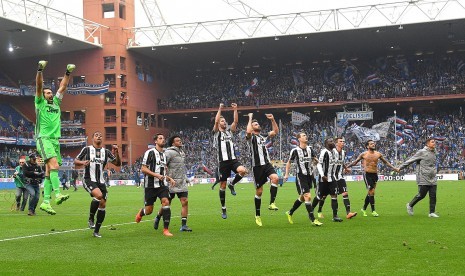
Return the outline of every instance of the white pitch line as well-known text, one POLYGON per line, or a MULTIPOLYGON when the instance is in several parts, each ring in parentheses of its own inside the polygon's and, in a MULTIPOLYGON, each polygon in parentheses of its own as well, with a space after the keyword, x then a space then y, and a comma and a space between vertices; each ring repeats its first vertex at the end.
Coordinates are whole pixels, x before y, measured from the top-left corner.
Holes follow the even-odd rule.
MULTIPOLYGON (((1 239, 0 242, 10 241, 24 239, 32 238, 37 237, 54 235, 59 234, 75 232, 79 231, 92 230, 88 228, 82 228, 80 229, 76 229, 61 231, 51 232, 49 233, 37 234, 25 236, 15 237, 11 238, 1 239)), ((133 224, 137 223, 135 222, 129 222, 127 223, 123 223, 107 225, 101 226, 101 228, 105 228, 115 226, 119 226, 133 224)), ((153 220, 146 220, 144 221, 140 221, 143 222, 153 222, 153 220)))

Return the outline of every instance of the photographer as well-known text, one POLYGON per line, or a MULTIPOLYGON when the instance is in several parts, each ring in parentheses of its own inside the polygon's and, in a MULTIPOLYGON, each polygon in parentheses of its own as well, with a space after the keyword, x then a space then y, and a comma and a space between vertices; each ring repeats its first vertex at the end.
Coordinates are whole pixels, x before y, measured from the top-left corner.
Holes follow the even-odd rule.
POLYGON ((24 186, 25 182, 23 173, 22 166, 25 162, 25 158, 21 158, 19 161, 19 165, 15 168, 15 172, 13 176, 16 187, 16 211, 24 211, 25 207, 27 201, 29 196, 28 192, 24 186), (21 198, 23 199, 21 205, 21 198))
POLYGON ((23 165, 23 169, 24 175, 26 179, 26 183, 25 187, 28 191, 30 196, 29 203, 29 209, 28 216, 35 216, 35 210, 37 206, 39 200, 40 194, 40 185, 44 178, 45 174, 41 166, 37 162, 35 154, 31 154, 28 161, 23 165))

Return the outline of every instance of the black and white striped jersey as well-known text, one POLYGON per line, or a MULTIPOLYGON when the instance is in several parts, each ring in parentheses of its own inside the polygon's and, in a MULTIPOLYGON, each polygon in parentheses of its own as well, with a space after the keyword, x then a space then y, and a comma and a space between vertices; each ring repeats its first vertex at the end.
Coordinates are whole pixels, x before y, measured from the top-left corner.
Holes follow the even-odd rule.
POLYGON ((266 147, 267 136, 261 135, 262 134, 257 135, 252 133, 251 137, 247 139, 247 141, 250 153, 251 159, 251 163, 252 167, 258 166, 262 166, 270 162, 270 158, 269 155, 268 150, 266 147))
MULTIPOLYGON (((142 163, 140 164, 147 166, 150 171, 157 173, 161 175, 166 176, 166 160, 165 156, 163 152, 159 152, 155 147, 146 151, 143 157, 142 163)), ((158 188, 165 185, 164 181, 160 180, 159 179, 145 173, 144 178, 144 188, 158 188)))
POLYGON ((106 182, 103 176, 103 171, 105 167, 108 162, 112 162, 117 158, 112 152, 107 149, 103 148, 96 148, 92 145, 83 148, 76 158, 81 161, 90 161, 89 165, 85 167, 85 171, 84 178, 89 179, 93 182, 101 183, 102 184, 106 182))
POLYGON ((343 178, 344 163, 345 157, 345 152, 342 148, 341 152, 337 151, 337 150, 335 147, 333 150, 333 154, 336 166, 335 169, 335 173, 334 173, 336 180, 339 180, 343 178))
POLYGON ((314 151, 310 146, 306 146, 306 148, 302 149, 302 148, 298 146, 298 147, 292 149, 290 153, 289 161, 295 161, 296 163, 297 172, 298 174, 309 175, 313 175, 313 168, 312 164, 313 158, 317 156, 316 155, 314 151))
POLYGON ((214 146, 217 150, 217 158, 219 162, 227 161, 236 159, 235 149, 233 141, 233 135, 229 128, 224 131, 222 131, 218 130, 218 131, 214 133, 214 146))
POLYGON ((320 178, 324 176, 328 177, 328 182, 336 181, 335 180, 335 176, 334 174, 336 166, 333 153, 329 150, 325 148, 323 148, 320 153, 317 167, 319 172, 320 178))

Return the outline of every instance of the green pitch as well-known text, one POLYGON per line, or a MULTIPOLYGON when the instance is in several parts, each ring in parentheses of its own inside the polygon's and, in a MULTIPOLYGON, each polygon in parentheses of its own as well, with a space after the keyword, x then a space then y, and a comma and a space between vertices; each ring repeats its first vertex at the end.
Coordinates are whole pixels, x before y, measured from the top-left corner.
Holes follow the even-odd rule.
MULTIPOLYGON (((76 192, 69 192, 71 198, 61 206, 53 206, 58 215, 51 216, 37 209, 36 217, 28 217, 25 212, 9 211, 14 197, 11 191, 0 191, 0 275, 106 275, 201 274, 243 275, 288 274, 300 275, 320 273, 327 274, 401 274, 405 275, 444 274, 455 275, 463 273, 463 257, 465 253, 464 208, 464 181, 451 182, 440 182, 438 189, 437 219, 428 218, 428 197, 416 205, 414 217, 407 216, 405 205, 416 192, 417 186, 412 182, 379 182, 376 197, 376 209, 380 217, 362 217, 360 211, 365 195, 364 183, 358 182, 349 182, 349 192, 353 211, 359 212, 359 216, 341 223, 331 222, 331 207, 328 199, 322 212, 326 215, 322 227, 311 226, 303 205, 294 215, 294 225, 289 224, 284 213, 290 208, 297 196, 294 183, 286 183, 278 192, 277 204, 279 211, 268 211, 269 191, 267 187, 262 198, 262 215, 263 227, 259 228, 254 221, 254 190, 252 184, 239 184, 236 189, 238 194, 234 197, 227 191, 228 220, 221 220, 217 186, 213 192, 208 184, 190 187, 190 207, 188 225, 193 229, 192 233, 180 233, 180 203, 177 198, 173 200, 172 209, 171 231, 175 237, 167 238, 153 228, 153 216, 145 217, 140 224, 133 223, 135 214, 142 206, 142 190, 134 187, 110 187, 106 219, 100 232, 104 238, 93 238, 91 230, 86 229, 90 196, 81 188, 76 192)), ((340 198, 339 203, 340 217, 346 213, 340 198)))

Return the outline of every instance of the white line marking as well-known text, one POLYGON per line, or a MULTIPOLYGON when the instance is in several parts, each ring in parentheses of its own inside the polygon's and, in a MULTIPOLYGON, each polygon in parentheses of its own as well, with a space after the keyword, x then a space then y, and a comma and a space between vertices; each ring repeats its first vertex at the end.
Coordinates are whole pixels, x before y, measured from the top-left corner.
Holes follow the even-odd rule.
MULTIPOLYGON (((1 239, 0 242, 10 241, 24 239, 32 238, 37 237, 54 235, 68 233, 81 231, 90 230, 92 230, 88 228, 83 228, 79 229, 75 229, 62 231, 58 231, 47 233, 30 235, 26 236, 15 237, 11 238, 1 239)), ((107 225, 101 226, 101 228, 105 228, 115 226, 119 226, 132 224, 136 224, 136 222, 129 222, 127 223, 123 223, 107 225)), ((153 219, 149 220, 140 221, 142 222, 140 223, 147 222, 153 222, 153 219)), ((172 216, 173 219, 177 216, 172 216)))

